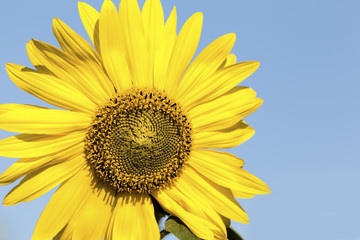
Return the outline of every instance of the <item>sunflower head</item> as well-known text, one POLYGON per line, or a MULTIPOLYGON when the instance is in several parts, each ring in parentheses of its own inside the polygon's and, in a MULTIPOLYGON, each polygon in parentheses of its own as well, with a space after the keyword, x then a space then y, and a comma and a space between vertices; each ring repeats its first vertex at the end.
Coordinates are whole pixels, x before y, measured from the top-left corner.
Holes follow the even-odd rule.
POLYGON ((180 174, 180 170, 188 158, 191 150, 191 127, 186 115, 182 112, 181 107, 162 92, 152 89, 131 89, 111 98, 109 102, 97 111, 86 136, 85 155, 97 177, 118 191, 130 191, 147 192, 162 187, 180 174))

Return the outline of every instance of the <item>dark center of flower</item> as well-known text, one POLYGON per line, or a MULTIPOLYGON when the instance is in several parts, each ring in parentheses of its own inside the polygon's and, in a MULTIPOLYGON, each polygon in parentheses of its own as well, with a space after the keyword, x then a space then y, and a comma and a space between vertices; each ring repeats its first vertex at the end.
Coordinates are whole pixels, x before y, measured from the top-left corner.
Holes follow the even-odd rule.
POLYGON ((179 175, 181 169, 188 157, 191 149, 191 129, 190 124, 180 107, 163 93, 156 90, 140 89, 133 89, 112 98, 107 105, 99 109, 86 136, 85 155, 97 177, 118 191, 129 191, 148 192, 161 187, 179 175))

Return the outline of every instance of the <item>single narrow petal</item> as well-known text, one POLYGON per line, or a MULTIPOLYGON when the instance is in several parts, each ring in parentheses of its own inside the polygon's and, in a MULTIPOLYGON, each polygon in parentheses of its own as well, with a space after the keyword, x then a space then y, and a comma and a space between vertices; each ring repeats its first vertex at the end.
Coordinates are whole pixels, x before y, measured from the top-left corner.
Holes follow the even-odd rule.
POLYGON ((93 48, 90 44, 74 31, 59 19, 55 18, 53 22, 53 28, 54 34, 63 50, 71 55, 71 56, 76 57, 79 63, 86 65, 88 70, 93 76, 91 84, 98 89, 103 89, 106 95, 111 96, 114 94, 114 87, 112 83, 105 73, 102 66, 101 59, 99 55, 93 48))
POLYGON ((104 66, 116 89, 123 90, 127 89, 132 87, 132 81, 127 60, 125 43, 124 36, 124 30, 120 22, 119 15, 115 6, 111 0, 105 0, 102 6, 100 15, 99 24, 99 37, 101 54, 104 66))
POLYGON ((203 16, 201 12, 198 12, 191 16, 185 23, 180 31, 175 43, 174 47, 169 64, 166 77, 165 78, 165 88, 166 92, 170 95, 174 95, 175 91, 177 88, 178 84, 186 69, 189 65, 196 51, 200 38, 202 27, 203 20, 203 16))
POLYGON ((109 227, 110 233, 108 233, 111 237, 106 239, 138 240, 147 239, 152 240, 156 240, 160 239, 160 235, 158 225, 156 221, 154 213, 154 208, 150 196, 146 194, 130 193, 119 193, 117 196, 116 205, 115 210, 114 208, 110 229, 109 227))
POLYGON ((42 109, 16 110, 16 107, 15 110, 10 110, 5 113, 1 114, 0 123, 0 128, 7 131, 26 133, 41 134, 56 134, 73 131, 80 130, 84 130, 90 125, 91 121, 91 117, 87 114, 79 112, 74 112, 62 110, 50 109, 42 109))
POLYGON ((190 168, 183 171, 182 178, 187 182, 188 186, 194 190, 193 193, 198 194, 193 197, 200 202, 206 202, 212 206, 218 213, 226 217, 242 223, 248 223, 249 221, 248 216, 235 199, 232 194, 230 190, 222 187, 202 177, 198 172, 193 170, 190 168))
POLYGON ((252 127, 248 126, 243 120, 233 126, 222 130, 216 131, 208 131, 210 132, 205 131, 196 133, 193 136, 193 143, 195 148, 219 148, 217 149, 226 148, 231 148, 237 146, 251 138, 254 135, 255 131, 252 127))
POLYGON ((224 60, 228 55, 233 47, 237 36, 233 33, 229 33, 217 39, 208 45, 194 60, 186 71, 182 79, 176 92, 176 98, 180 99, 191 92, 194 87, 203 81, 207 77, 212 74, 217 70, 224 60))
MULTIPOLYGON (((268 187, 265 183, 255 176, 246 171, 240 167, 235 167, 231 164, 228 164, 220 158, 215 158, 215 156, 221 155, 220 152, 214 155, 214 152, 205 150, 198 150, 192 152, 191 158, 189 161, 189 165, 200 173, 205 177, 214 182, 220 185, 228 188, 235 191, 240 191, 245 193, 256 194, 266 194, 270 193, 270 189, 268 187)), ((229 157, 228 155, 225 157, 229 157)))
POLYGON ((82 132, 73 132, 65 135, 56 135, 34 134, 21 134, 0 140, 0 156, 6 157, 17 158, 26 158, 37 157, 47 155, 70 147, 83 141, 85 134, 82 132))
POLYGON ((0 114, 7 113, 8 111, 12 111, 17 110, 15 111, 32 110, 45 109, 44 107, 36 106, 35 105, 21 104, 10 103, 8 104, 0 104, 0 114))
POLYGON ((69 239, 104 239, 107 227, 110 222, 114 199, 115 199, 115 194, 114 190, 110 189, 106 186, 98 183, 96 187, 88 186, 88 190, 91 194, 83 205, 69 221, 62 234, 62 236, 65 240, 69 235, 69 239))
POLYGON ((62 149, 61 151, 44 156, 32 158, 24 158, 20 159, 13 164, 4 172, 0 176, 0 185, 5 185, 10 184, 27 174, 31 173, 40 168, 45 167, 51 164, 55 164, 67 161, 73 157, 79 155, 83 153, 83 143, 79 143, 72 146, 68 147, 70 148, 62 149))
POLYGON ((40 41, 32 40, 28 44, 32 45, 32 47, 36 56, 44 65, 47 68, 54 74, 63 81, 74 86, 95 103, 97 104, 101 104, 108 99, 108 95, 103 89, 99 89, 96 85, 97 80, 94 80, 97 76, 92 73, 93 71, 90 67, 85 64, 83 64, 75 58, 69 54, 55 47, 40 41))
POLYGON ((202 239, 214 239, 214 234, 209 228, 208 221, 206 221, 202 218, 196 215, 185 210, 183 206, 184 202, 178 203, 168 194, 166 190, 162 190, 160 191, 156 191, 152 192, 152 196, 154 196, 161 206, 168 212, 176 216, 181 219, 192 232, 198 237, 202 239))
POLYGON ((235 87, 232 91, 214 100, 197 106, 189 111, 188 115, 192 119, 191 121, 194 131, 214 131, 226 128, 232 126, 256 110, 261 105, 263 101, 259 98, 255 98, 256 93, 252 89, 243 87, 235 87))
POLYGON ((130 72, 132 76, 133 82, 137 87, 152 87, 152 75, 150 74, 149 55, 149 49, 146 43, 144 28, 143 22, 140 10, 138 4, 136 0, 120 0, 119 13, 120 23, 122 24, 123 32, 126 46, 126 50, 128 54, 128 60, 130 72))
POLYGON ((259 67, 259 63, 254 61, 250 61, 248 62, 244 62, 229 66, 230 67, 223 68, 205 79, 193 88, 191 92, 183 97, 181 100, 182 105, 188 109, 205 102, 209 101, 218 97, 225 93, 234 87, 253 73, 259 67))
POLYGON ((149 72, 149 77, 150 83, 149 81, 150 86, 154 86, 154 78, 153 80, 154 72, 154 64, 156 52, 156 47, 159 43, 159 40, 164 30, 164 18, 163 9, 160 0, 147 0, 144 4, 142 11, 142 18, 144 26, 144 30, 146 42, 146 46, 148 50, 149 58, 148 56, 149 72))
POLYGON ((245 199, 254 197, 256 194, 244 193, 244 192, 232 190, 232 192, 234 196, 234 197, 239 198, 245 198, 245 199))
POLYGON ((95 26, 98 20, 99 20, 100 14, 97 10, 88 4, 83 2, 78 2, 78 4, 79 14, 82 22, 92 42, 95 43, 94 38, 94 32, 95 26))
POLYGON ((29 174, 15 187, 8 193, 3 202, 4 205, 9 206, 17 204, 26 201, 30 201, 39 197, 73 176, 77 172, 86 164, 84 158, 81 156, 75 156, 72 160, 61 163, 48 167, 44 169, 41 168, 29 174))
POLYGON ((67 83, 62 81, 58 78, 54 76, 42 73, 36 71, 19 65, 13 64, 6 64, 6 68, 9 76, 14 83, 20 88, 25 91, 39 98, 44 101, 56 106, 67 109, 75 111, 79 111, 92 113, 96 109, 96 105, 91 101, 81 92, 75 87, 67 83))
POLYGON ((50 200, 45 209, 42 213, 36 225, 32 238, 32 240, 48 240, 53 238, 57 233, 63 229, 70 219, 86 201, 90 197, 91 193, 89 190, 89 186, 91 186, 91 179, 89 175, 89 170, 82 169, 71 178, 62 184, 60 186, 50 200))
POLYGON ((242 168, 244 164, 244 160, 239 158, 231 153, 213 150, 197 149, 197 150, 192 152, 196 153, 197 154, 202 154, 206 155, 209 159, 209 161, 211 161, 210 159, 215 159, 222 164, 226 165, 231 166, 234 168, 242 168))
POLYGON ((177 36, 176 27, 177 29, 177 15, 175 5, 173 9, 168 18, 162 32, 160 34, 157 43, 155 47, 154 64, 154 84, 153 82, 155 88, 163 90, 165 86, 166 76, 171 56, 177 36))

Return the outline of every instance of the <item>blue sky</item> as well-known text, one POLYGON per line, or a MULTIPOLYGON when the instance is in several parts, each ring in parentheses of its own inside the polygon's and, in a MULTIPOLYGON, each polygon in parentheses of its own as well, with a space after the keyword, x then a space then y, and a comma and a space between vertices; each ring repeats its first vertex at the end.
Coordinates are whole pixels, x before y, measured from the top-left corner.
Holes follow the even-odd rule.
MULTIPOLYGON (((254 88, 265 101, 261 108, 245 120, 257 130, 253 138, 239 147, 229 150, 245 160, 245 169, 264 180, 272 188, 273 194, 239 201, 248 213, 251 221, 250 225, 232 224, 247 240, 269 239, 286 240, 320 239, 333 240, 360 240, 360 233, 358 229, 360 210, 359 172, 360 134, 360 67, 360 2, 356 0, 304 0, 300 1, 236 0, 217 1, 199 0, 163 0, 165 14, 169 14, 173 4, 177 7, 179 20, 181 24, 194 13, 200 11, 204 13, 204 25, 199 50, 221 35, 231 32, 237 33, 237 41, 233 50, 238 57, 238 61, 257 60, 261 62, 259 70, 241 84, 254 88)), ((42 0, 23 1, 15 0, 1 2, 0 26, 2 31, 0 42, 0 103, 24 103, 49 106, 17 88, 7 76, 4 65, 8 62, 31 66, 26 54, 25 43, 33 38, 56 45, 51 26, 53 17, 58 17, 87 39, 87 35, 82 26, 77 10, 77 0, 54 1, 42 0)), ((30 238, 37 220, 54 191, 35 200, 10 207, 0 206, 0 239, 22 240, 30 238)), ((15 159, 0 158, 0 172, 4 171, 15 159)), ((0 187, 0 199, 4 198, 9 190, 15 185, 0 187)), ((100 10, 101 0, 89 0, 88 3, 100 10)), ((12 135, 1 130, 0 138, 12 135)))

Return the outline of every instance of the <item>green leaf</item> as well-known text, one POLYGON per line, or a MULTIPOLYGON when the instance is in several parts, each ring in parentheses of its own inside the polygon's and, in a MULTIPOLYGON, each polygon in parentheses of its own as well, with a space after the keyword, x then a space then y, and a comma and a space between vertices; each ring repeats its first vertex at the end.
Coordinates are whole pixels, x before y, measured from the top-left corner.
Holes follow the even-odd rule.
POLYGON ((186 226, 181 220, 176 217, 172 216, 170 216, 165 222, 165 230, 171 233, 175 236, 180 240, 199 240, 186 226))
POLYGON ((227 230, 227 236, 229 240, 244 240, 232 227, 228 227, 227 230))

